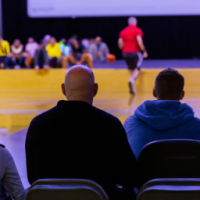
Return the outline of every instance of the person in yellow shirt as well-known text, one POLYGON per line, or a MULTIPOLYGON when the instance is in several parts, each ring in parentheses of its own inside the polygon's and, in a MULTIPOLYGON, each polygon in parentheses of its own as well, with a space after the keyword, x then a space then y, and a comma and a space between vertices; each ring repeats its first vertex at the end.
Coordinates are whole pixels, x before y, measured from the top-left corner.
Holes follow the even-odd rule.
POLYGON ((1 35, 0 38, 0 68, 3 68, 4 66, 4 62, 6 61, 4 61, 8 54, 9 52, 10 54, 10 45, 8 41, 4 40, 3 39, 1 35))
POLYGON ((46 47, 46 49, 49 59, 50 66, 54 68, 57 68, 58 65, 61 64, 62 68, 67 68, 67 59, 68 59, 67 57, 62 55, 59 44, 53 36, 50 40, 49 44, 46 47))

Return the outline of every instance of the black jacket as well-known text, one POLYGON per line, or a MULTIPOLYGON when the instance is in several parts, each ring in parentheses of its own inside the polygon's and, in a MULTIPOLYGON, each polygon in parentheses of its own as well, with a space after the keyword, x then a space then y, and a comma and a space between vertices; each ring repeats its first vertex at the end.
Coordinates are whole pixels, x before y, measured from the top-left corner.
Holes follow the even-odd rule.
POLYGON ((27 161, 28 179, 31 185, 36 180, 42 178, 79 178, 92 180, 100 184, 105 190, 109 196, 112 196, 116 188, 116 184, 119 184, 127 188, 133 188, 136 183, 136 175, 137 171, 136 164, 136 159, 128 143, 125 131, 120 121, 115 117, 105 112, 86 103, 77 101, 59 101, 57 106, 42 114, 33 119, 28 130, 26 141, 26 155, 27 161))

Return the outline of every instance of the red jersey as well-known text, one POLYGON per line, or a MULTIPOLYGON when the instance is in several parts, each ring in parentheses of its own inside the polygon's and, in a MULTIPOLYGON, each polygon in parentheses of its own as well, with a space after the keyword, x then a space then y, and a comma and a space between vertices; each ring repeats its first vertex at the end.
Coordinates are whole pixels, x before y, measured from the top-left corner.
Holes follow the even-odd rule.
POLYGON ((119 37, 123 39, 124 45, 123 49, 122 50, 123 54, 124 53, 139 52, 140 50, 139 46, 137 42, 136 36, 139 35, 142 37, 143 35, 143 33, 141 29, 133 25, 130 25, 128 26, 120 32, 119 37))

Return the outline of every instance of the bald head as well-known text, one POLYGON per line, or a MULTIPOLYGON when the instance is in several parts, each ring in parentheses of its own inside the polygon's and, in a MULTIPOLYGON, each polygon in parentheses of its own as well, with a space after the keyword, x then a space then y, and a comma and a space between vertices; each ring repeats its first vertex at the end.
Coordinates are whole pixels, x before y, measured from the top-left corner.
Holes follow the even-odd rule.
POLYGON ((75 66, 74 66, 67 71, 65 78, 65 83, 63 84, 62 85, 63 94, 67 97, 68 100, 75 101, 83 101, 92 104, 94 96, 97 94, 98 86, 95 82, 94 84, 94 75, 92 71, 92 70, 87 67, 81 65, 77 65, 75 66))
POLYGON ((130 17, 128 20, 128 24, 131 25, 137 25, 137 19, 134 17, 130 17))

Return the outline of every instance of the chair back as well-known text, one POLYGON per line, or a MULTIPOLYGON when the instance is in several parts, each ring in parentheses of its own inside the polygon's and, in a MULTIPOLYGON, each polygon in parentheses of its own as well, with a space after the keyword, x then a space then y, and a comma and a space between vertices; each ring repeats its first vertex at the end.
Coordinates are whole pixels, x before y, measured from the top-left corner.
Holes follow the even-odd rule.
POLYGON ((194 140, 161 140, 159 141, 151 142, 144 147, 140 154, 138 158, 138 162, 140 177, 140 186, 152 179, 163 178, 200 178, 200 141, 194 140))
POLYGON ((155 179, 157 180, 152 180, 145 184, 143 186, 140 190, 137 196, 137 200, 161 200, 159 199, 166 200, 184 200, 199 199, 200 197, 200 179, 155 179))
POLYGON ((32 185, 29 189, 28 194, 27 192, 26 200, 32 200, 36 199, 38 200, 42 199, 55 200, 62 200, 66 199, 75 200, 108 200, 108 197, 104 190, 97 184, 92 181, 79 179, 41 179, 32 184, 32 185))

